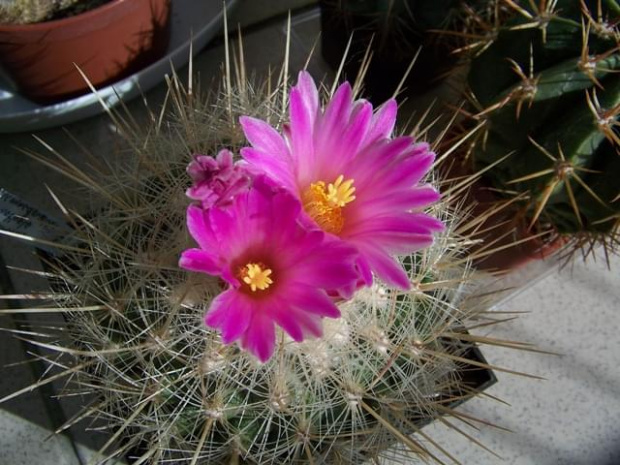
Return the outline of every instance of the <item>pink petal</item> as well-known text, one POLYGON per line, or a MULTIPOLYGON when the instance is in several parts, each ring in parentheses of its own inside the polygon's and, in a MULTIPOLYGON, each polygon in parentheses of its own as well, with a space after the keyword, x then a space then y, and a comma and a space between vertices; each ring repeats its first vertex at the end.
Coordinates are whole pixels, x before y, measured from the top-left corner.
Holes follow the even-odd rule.
POLYGON ((240 121, 243 130, 246 137, 253 147, 262 152, 276 156, 284 160, 288 160, 288 149, 283 139, 277 131, 267 123, 258 119, 245 116, 241 116, 240 121))
POLYGON ((335 146, 333 148, 334 152, 331 152, 328 159, 333 165, 334 161, 333 153, 339 153, 339 162, 343 164, 348 164, 357 154, 366 136, 372 117, 372 106, 369 102, 363 101, 356 105, 351 118, 350 122, 346 127, 343 133, 337 138, 335 146))
POLYGON ((186 171, 190 176, 193 180, 199 179, 205 171, 216 170, 218 167, 218 163, 213 157, 202 155, 195 155, 193 160, 188 166, 186 171))
POLYGON ((316 238, 314 233, 302 229, 296 219, 300 216, 302 209, 300 201, 288 191, 282 191, 273 197, 271 204, 271 223, 277 227, 271 227, 271 239, 280 249, 281 253, 289 255, 294 255, 296 251, 301 251, 321 241, 322 237, 316 238), (290 243, 293 249, 291 254, 284 248, 290 243), (311 240, 310 244, 306 244, 307 240, 311 240))
POLYGON ((359 271, 360 278, 365 285, 368 286, 372 285, 373 281, 372 271, 367 259, 365 259, 363 255, 360 254, 357 261, 357 267, 359 271))
POLYGON ((309 73, 305 71, 301 71, 298 76, 298 81, 296 86, 291 90, 290 97, 290 128, 287 126, 283 128, 294 141, 292 148, 293 155, 299 163, 302 159, 301 154, 312 157, 314 146, 312 139, 315 125, 319 110, 319 98, 317 89, 315 84, 309 73))
POLYGON ((290 306, 290 301, 284 304, 271 307, 271 314, 277 324, 295 341, 300 342, 304 340, 309 335, 317 337, 321 336, 322 332, 322 318, 315 314, 306 311, 302 309, 290 306))
POLYGON ((396 215, 365 218, 351 227, 351 231, 346 237, 354 237, 362 234, 369 235, 375 233, 390 231, 391 232, 414 233, 427 234, 433 231, 440 231, 444 227, 443 223, 435 218, 423 213, 405 213, 407 212, 396 215))
POLYGON ((435 232, 444 231, 445 227, 444 223, 440 220, 427 214, 419 212, 421 213, 411 213, 410 216, 416 219, 414 220, 429 232, 435 232))
POLYGON ((356 249, 339 240, 332 240, 312 250, 307 250, 305 256, 300 257, 299 261, 289 267, 287 274, 291 282, 302 283, 328 290, 334 290, 358 280, 358 276, 355 267, 355 262, 357 255, 356 249))
POLYGON ((234 289, 238 289, 241 285, 241 283, 234 273, 231 269, 229 265, 225 267, 224 267, 221 273, 220 277, 227 283, 231 285, 234 289))
POLYGON ((360 252, 368 262, 369 265, 376 274, 380 278, 388 284, 404 290, 410 289, 410 282, 408 276, 399 263, 387 253, 379 248, 365 244, 360 248, 360 252))
POLYGON ((317 156, 333 157, 336 155, 331 151, 332 147, 338 143, 338 138, 342 136, 343 123, 347 122, 350 116, 352 103, 352 91, 349 83, 345 82, 337 89, 329 103, 322 118, 318 124, 315 137, 315 148, 317 152, 317 156))
POLYGON ((210 250, 218 248, 218 243, 210 227, 206 213, 203 209, 194 205, 190 205, 187 210, 187 223, 188 229, 191 235, 198 244, 200 248, 210 250))
POLYGON ((210 185, 200 185, 191 187, 186 190, 186 194, 190 199, 195 200, 201 200, 203 205, 213 205, 218 198, 217 194, 213 192, 210 185))
POLYGON ((233 165, 233 153, 226 149, 221 149, 216 158, 218 165, 221 170, 228 170, 232 169, 233 165))
POLYGON ((188 270, 214 275, 220 275, 222 267, 218 262, 217 257, 210 252, 201 249, 197 249, 189 249, 182 252, 179 262, 179 267, 188 270))
POLYGON ((269 244, 268 240, 272 234, 273 224, 272 217, 273 197, 282 188, 277 188, 266 176, 262 175, 255 178, 251 189, 246 192, 235 197, 235 201, 232 206, 223 208, 215 207, 209 210, 211 228, 221 247, 221 254, 229 260, 233 259, 257 244, 269 244))
MULTIPOLYGON (((415 155, 401 162, 399 172, 401 176, 396 176, 390 180, 395 184, 405 184, 412 185, 416 184, 429 172, 433 165, 435 158, 435 152, 424 149, 415 155)), ((419 144, 426 147, 428 147, 427 144, 419 144)), ((416 151, 421 149, 416 147, 416 151)))
POLYGON ((434 152, 427 151, 414 156, 403 157, 392 165, 391 169, 386 171, 384 176, 378 182, 376 188, 385 189, 392 189, 395 187, 411 187, 418 183, 431 169, 434 162, 435 156, 434 152))
MULTIPOLYGON (((300 262, 307 260, 309 255, 315 251, 324 241, 325 237, 325 233, 317 228, 314 222, 310 220, 306 223, 305 221, 303 227, 299 224, 295 223, 295 231, 290 233, 288 237, 284 237, 284 230, 280 239, 279 254, 279 261, 281 265, 286 268, 296 268, 300 262)), ((274 235, 278 235, 279 231, 274 231, 274 235)))
POLYGON ((330 298, 322 291, 312 286, 302 283, 292 283, 286 287, 286 297, 288 302, 292 305, 306 312, 323 317, 338 318, 341 316, 340 311, 330 298))
POLYGON ((307 109, 300 93, 297 89, 292 89, 290 96, 290 124, 287 136, 290 147, 290 153, 296 168, 296 173, 303 173, 306 177, 310 177, 314 176, 315 170, 315 155, 313 135, 316 114, 310 114, 307 109))
MULTIPOLYGON (((278 227, 274 224, 273 218, 274 214, 274 199, 281 195, 291 195, 280 187, 276 186, 271 179, 264 175, 256 178, 253 185, 253 189, 247 197, 242 200, 236 213, 237 226, 239 230, 238 234, 247 238, 246 245, 255 244, 270 244, 272 241, 274 227, 278 227)), ((294 220, 295 217, 288 219, 289 222, 294 220)))
POLYGON ((296 88, 298 89, 309 114, 316 116, 319 108, 319 98, 317 88, 310 74, 306 71, 300 71, 296 88))
MULTIPOLYGON (((245 249, 250 242, 251 237, 248 230, 241 225, 240 221, 246 222, 246 218, 240 217, 237 213, 235 207, 239 202, 231 208, 224 208, 214 207, 208 210, 211 228, 220 246, 220 253, 223 258, 230 260, 237 256, 239 252, 245 249)), ((235 200, 242 201, 248 196, 240 196, 235 200)))
POLYGON ((300 90, 293 88, 290 94, 290 126, 289 133, 292 141, 291 150, 292 155, 298 162, 303 161, 305 157, 313 158, 314 147, 313 140, 313 132, 316 115, 307 107, 300 90))
POLYGON ((265 363, 273 354, 275 346, 275 329, 273 321, 269 316, 257 310, 251 323, 241 340, 241 346, 246 350, 256 356, 261 362, 265 363))
POLYGON ((385 195, 368 198, 358 199, 360 204, 355 206, 363 210, 365 215, 373 217, 393 213, 424 208, 437 202, 441 197, 437 190, 429 184, 400 191, 389 192, 385 195))
POLYGON ((380 140, 364 148, 357 156, 354 164, 351 165, 349 173, 355 180, 357 186, 373 186, 373 184, 378 182, 382 187, 391 185, 385 182, 384 178, 386 174, 390 174, 393 170, 392 164, 411 144, 412 138, 408 137, 399 137, 390 141, 380 140))
POLYGON ((403 209, 418 209, 426 207, 435 203, 440 200, 441 194, 430 184, 415 187, 410 190, 407 195, 403 195, 403 209), (405 208, 404 205, 408 205, 405 208))
POLYGON ((307 338, 310 336, 317 337, 321 337, 323 333, 322 318, 318 316, 308 312, 302 311, 297 310, 296 317, 297 317, 297 321, 302 331, 302 340, 307 338))
POLYGON ((364 145, 370 144, 376 141, 376 140, 390 137, 395 126, 397 110, 397 104, 394 99, 390 99, 383 104, 376 112, 373 117, 371 125, 364 141, 364 145))
POLYGON ((350 240, 357 244, 364 242, 372 243, 391 254, 408 254, 420 250, 429 246, 433 243, 433 236, 429 233, 408 233, 386 232, 381 232, 373 234, 356 236, 350 240))
POLYGON ((270 154, 251 148, 247 147, 240 150, 241 155, 247 162, 251 164, 254 172, 265 174, 273 179, 277 183, 290 190, 296 190, 296 183, 294 179, 292 170, 293 166, 270 154))
POLYGON ((254 302, 246 296, 234 290, 228 290, 217 296, 213 301, 205 317, 205 322, 207 325, 220 330, 222 334, 222 340, 225 344, 229 344, 240 338, 246 331, 253 321, 254 309, 254 302))
POLYGON ((283 302, 280 305, 271 309, 271 314, 277 324, 294 340, 300 342, 304 340, 304 331, 302 327, 301 322, 297 314, 299 312, 287 307, 283 302))
POLYGON ((325 131, 329 129, 337 129, 339 125, 348 120, 351 111, 352 99, 352 92, 351 85, 347 82, 340 85, 332 97, 325 109, 321 129, 325 131))
POLYGON ((343 238, 351 242, 361 250, 367 247, 375 247, 390 254, 395 253, 403 254, 413 252, 429 246, 433 241, 433 232, 444 229, 443 223, 435 218, 423 213, 401 213, 396 215, 367 218, 357 224, 351 226, 343 238))

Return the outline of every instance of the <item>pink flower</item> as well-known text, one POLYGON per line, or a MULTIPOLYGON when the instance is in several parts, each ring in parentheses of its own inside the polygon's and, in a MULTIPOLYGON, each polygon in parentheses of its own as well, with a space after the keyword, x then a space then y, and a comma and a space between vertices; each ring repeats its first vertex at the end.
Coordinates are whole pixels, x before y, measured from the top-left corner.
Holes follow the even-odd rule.
POLYGON ((308 230, 298 221, 302 206, 289 192, 270 183, 264 176, 256 177, 252 188, 235 196, 230 205, 224 208, 213 207, 205 211, 197 206, 189 206, 187 214, 188 229, 200 247, 183 251, 179 266, 186 269, 219 276, 229 285, 228 289, 214 299, 205 317, 206 324, 221 331, 223 342, 227 344, 240 339, 241 346, 264 362, 274 353, 276 323, 296 341, 302 341, 307 335, 322 336, 322 317, 338 318, 340 313, 326 291, 350 285, 358 278, 355 266, 356 250, 340 241, 331 239, 319 229, 308 230))
POLYGON ((406 289, 410 286, 408 276, 392 255, 412 252, 431 245, 434 232, 444 229, 440 221, 422 212, 423 208, 437 201, 440 196, 432 186, 420 183, 432 166, 435 156, 426 143, 415 143, 411 137, 392 137, 397 107, 395 100, 388 101, 373 114, 372 104, 363 100, 353 101, 351 86, 347 82, 340 86, 324 110, 320 109, 317 89, 308 72, 300 72, 297 85, 290 92, 290 125, 284 127, 284 137, 264 121, 242 116, 241 124, 252 147, 242 149, 241 154, 253 170, 264 172, 278 184, 293 192, 300 200, 307 216, 324 231, 354 245, 360 253, 358 264, 364 284, 372 283, 372 271, 387 283, 406 289))
POLYGON ((186 169, 195 184, 187 190, 186 195, 193 200, 199 200, 204 208, 209 208, 214 205, 223 205, 229 203, 235 195, 248 187, 250 183, 250 177, 245 168, 238 163, 233 163, 233 154, 227 150, 221 150, 216 158, 209 156, 197 155, 186 169))

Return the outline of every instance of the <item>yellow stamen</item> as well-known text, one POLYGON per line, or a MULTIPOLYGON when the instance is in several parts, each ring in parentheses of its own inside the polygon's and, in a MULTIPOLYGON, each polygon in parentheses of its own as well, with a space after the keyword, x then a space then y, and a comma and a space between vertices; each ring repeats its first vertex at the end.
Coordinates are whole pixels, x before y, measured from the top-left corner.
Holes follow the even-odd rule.
POLYGON ((322 229, 333 234, 337 234, 341 232, 344 225, 344 219, 342 209, 348 204, 352 202, 357 198, 354 194, 356 189, 353 185, 354 181, 353 179, 344 180, 344 176, 340 175, 334 182, 327 185, 322 180, 311 184, 309 188, 303 194, 304 209, 317 223, 322 229))
POLYGON ((340 175, 333 184, 328 184, 327 199, 331 206, 343 207, 348 203, 352 202, 356 197, 354 194, 356 188, 352 187, 354 180, 350 179, 344 182, 344 176, 340 175))
POLYGON ((248 263, 245 268, 241 268, 240 276, 245 284, 249 286, 252 292, 256 292, 258 290, 266 290, 274 282, 269 277, 272 273, 272 269, 266 268, 262 264, 248 263))

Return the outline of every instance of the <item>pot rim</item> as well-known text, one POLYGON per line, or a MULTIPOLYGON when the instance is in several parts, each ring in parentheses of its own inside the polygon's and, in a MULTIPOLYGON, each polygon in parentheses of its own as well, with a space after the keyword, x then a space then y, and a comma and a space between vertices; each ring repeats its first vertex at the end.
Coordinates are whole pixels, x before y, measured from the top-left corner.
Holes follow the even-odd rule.
POLYGON ((111 1, 93 9, 70 17, 53 20, 27 24, 0 24, 0 31, 13 32, 32 31, 52 29, 69 26, 75 23, 90 19, 95 20, 95 17, 106 13, 122 4, 129 2, 131 0, 111 0, 111 1))

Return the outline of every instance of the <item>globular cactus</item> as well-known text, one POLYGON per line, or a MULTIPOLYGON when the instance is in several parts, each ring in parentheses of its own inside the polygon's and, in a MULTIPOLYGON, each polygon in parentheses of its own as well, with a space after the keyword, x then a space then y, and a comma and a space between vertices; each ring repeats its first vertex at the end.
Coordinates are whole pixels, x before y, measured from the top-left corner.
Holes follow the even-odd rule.
MULTIPOLYGON (((447 225, 430 248, 400 258, 413 286, 410 291, 399 291, 378 282, 340 303, 341 319, 324 319, 324 337, 298 344, 279 331, 275 355, 264 365, 235 345, 224 345, 220 334, 204 325, 204 315, 214 296, 222 291, 222 282, 217 278, 180 269, 177 265, 180 253, 191 245, 183 218, 188 201, 184 194, 191 181, 184 171, 194 152, 214 154, 224 145, 236 154, 246 143, 238 123, 239 116, 250 114, 278 125, 287 119, 281 107, 289 88, 283 84, 251 84, 240 78, 238 85, 208 101, 185 91, 176 76, 170 83, 169 101, 176 111, 152 116, 153 125, 145 132, 123 117, 113 119, 133 154, 126 163, 85 174, 69 163, 55 166, 99 194, 106 206, 83 217, 59 202, 76 234, 58 247, 64 258, 46 260, 55 291, 51 301, 57 304, 68 322, 58 338, 46 339, 45 348, 71 357, 55 364, 62 372, 49 374, 55 378, 69 377, 79 393, 95 396, 83 414, 102 420, 113 434, 104 448, 105 456, 125 456, 139 463, 360 463, 385 457, 400 461, 416 457, 439 460, 436 453, 445 449, 426 434, 411 437, 427 422, 451 411, 450 407, 480 392, 465 379, 467 373, 488 367, 484 361, 468 359, 477 337, 464 331, 483 312, 483 326, 490 324, 484 297, 469 298, 476 281, 464 252, 468 238, 460 235, 468 227, 451 205, 450 195, 432 209, 447 225)), ((487 335, 479 340, 494 343, 487 335)))
POLYGON ((81 11, 85 8, 90 8, 100 5, 107 0, 3 0, 0 4, 0 24, 26 24, 35 23, 47 20, 57 13, 72 7, 77 8, 81 11), (85 6, 80 6, 81 2, 85 6))
POLYGON ((598 240, 611 245, 618 233, 620 222, 620 190, 618 183, 620 172, 620 30, 620 4, 613 0, 563 0, 534 2, 511 0, 498 0, 498 8, 512 13, 510 19, 496 24, 483 51, 472 59, 468 80, 472 116, 483 128, 471 151, 476 168, 485 168, 510 153, 507 159, 486 173, 486 179, 495 190, 508 196, 521 195, 521 207, 516 216, 524 221, 529 229, 577 239, 578 246, 598 240))

